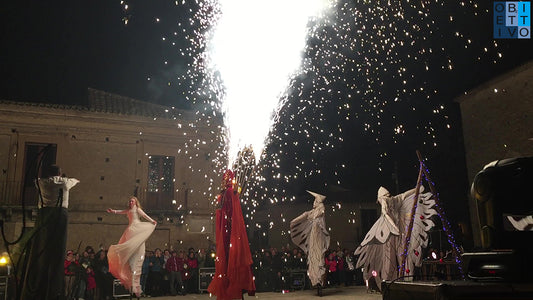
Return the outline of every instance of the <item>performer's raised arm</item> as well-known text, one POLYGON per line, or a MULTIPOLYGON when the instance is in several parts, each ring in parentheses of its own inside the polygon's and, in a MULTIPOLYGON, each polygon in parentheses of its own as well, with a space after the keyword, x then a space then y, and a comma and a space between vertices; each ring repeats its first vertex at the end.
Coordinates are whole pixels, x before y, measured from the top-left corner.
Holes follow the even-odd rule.
POLYGON ((119 214, 127 214, 128 210, 116 210, 109 208, 107 210, 108 213, 119 214))

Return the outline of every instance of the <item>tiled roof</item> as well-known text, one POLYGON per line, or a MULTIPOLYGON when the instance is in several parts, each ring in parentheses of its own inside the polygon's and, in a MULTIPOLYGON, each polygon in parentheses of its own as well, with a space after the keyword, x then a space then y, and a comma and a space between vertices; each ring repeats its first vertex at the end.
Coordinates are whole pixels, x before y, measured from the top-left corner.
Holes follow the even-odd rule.
POLYGON ((147 102, 140 101, 135 99, 98 90, 90 88, 88 90, 89 110, 93 111, 117 114, 126 115, 134 115, 152 117, 173 118, 182 116, 183 112, 177 109, 147 102))
POLYGON ((0 104, 18 105, 22 106, 39 107, 55 109, 101 112, 106 113, 124 115, 132 115, 156 118, 174 119, 186 117, 187 111, 142 101, 127 97, 98 90, 89 87, 88 92, 88 105, 74 105, 56 104, 37 102, 27 102, 0 100, 0 104))
POLYGON ((78 105, 53 104, 41 102, 30 102, 16 101, 4 100, 0 100, 0 104, 17 105, 21 106, 38 107, 57 109, 79 110, 85 110, 89 109, 86 106, 78 105))

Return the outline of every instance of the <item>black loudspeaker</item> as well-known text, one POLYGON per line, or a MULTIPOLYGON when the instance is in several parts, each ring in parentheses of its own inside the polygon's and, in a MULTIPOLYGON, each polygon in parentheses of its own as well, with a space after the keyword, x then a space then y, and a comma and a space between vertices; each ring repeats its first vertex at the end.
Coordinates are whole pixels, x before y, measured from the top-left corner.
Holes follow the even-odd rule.
POLYGON ((206 292, 208 287, 212 280, 215 274, 215 268, 200 268, 199 271, 199 291, 202 292, 206 292))
POLYGON ((113 282, 113 297, 115 298, 122 297, 126 297, 130 296, 130 292, 124 287, 118 279, 115 279, 113 282))
POLYGON ((290 285, 291 289, 298 290, 302 290, 305 288, 306 272, 291 272, 290 275, 290 285))

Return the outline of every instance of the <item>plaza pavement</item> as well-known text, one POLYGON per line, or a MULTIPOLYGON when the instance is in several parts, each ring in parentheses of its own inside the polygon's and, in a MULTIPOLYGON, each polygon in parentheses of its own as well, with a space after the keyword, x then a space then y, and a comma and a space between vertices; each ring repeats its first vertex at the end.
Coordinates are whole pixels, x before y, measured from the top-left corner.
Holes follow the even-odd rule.
MULTIPOLYGON (((293 300, 310 300, 314 299, 319 300, 321 299, 326 300, 375 300, 382 299, 382 295, 379 293, 367 293, 365 286, 352 286, 348 287, 337 287, 327 288, 323 290, 323 297, 318 297, 316 289, 299 291, 294 291, 283 294, 284 293, 264 292, 258 293, 254 296, 249 296, 245 294, 244 299, 247 300, 278 299, 293 300)), ((166 300, 216 300, 215 296, 211 298, 207 292, 202 294, 190 294, 183 296, 166 296, 147 298, 141 298, 143 299, 166 300)))

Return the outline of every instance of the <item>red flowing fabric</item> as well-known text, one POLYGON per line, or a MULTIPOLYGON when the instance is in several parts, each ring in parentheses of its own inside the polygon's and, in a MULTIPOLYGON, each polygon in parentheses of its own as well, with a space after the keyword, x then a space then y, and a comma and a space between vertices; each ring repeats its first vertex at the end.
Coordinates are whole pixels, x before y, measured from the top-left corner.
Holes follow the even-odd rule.
POLYGON ((237 193, 233 192, 233 188, 228 187, 219 198, 223 204, 221 209, 217 209, 216 214, 216 240, 217 244, 216 248, 215 275, 207 290, 212 294, 216 295, 218 300, 242 299, 243 289, 250 295, 254 295, 255 291, 255 285, 253 275, 251 271, 252 259, 239 198, 237 193))

